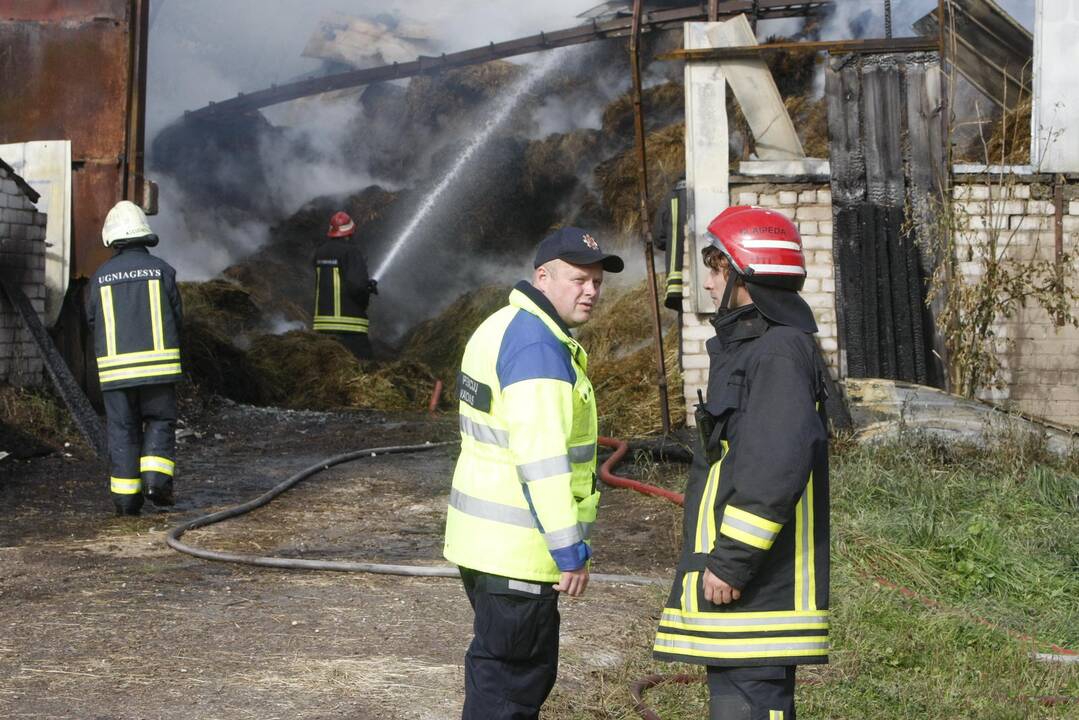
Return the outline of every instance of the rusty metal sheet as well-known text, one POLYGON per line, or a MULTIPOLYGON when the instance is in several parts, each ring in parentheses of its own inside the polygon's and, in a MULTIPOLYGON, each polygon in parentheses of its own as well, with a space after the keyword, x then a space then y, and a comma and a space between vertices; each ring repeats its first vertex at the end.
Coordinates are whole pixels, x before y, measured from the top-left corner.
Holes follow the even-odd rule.
POLYGON ((77 165, 72 173, 72 215, 78 222, 73 224, 77 232, 72 254, 72 277, 90 277, 101 263, 111 257, 112 252, 103 246, 100 232, 107 213, 119 198, 117 194, 123 180, 122 167, 116 166, 87 164, 81 167, 77 165))
POLYGON ((41 0, 31 3, 0 0, 0 103, 0 143, 70 139, 73 165, 72 240, 72 278, 89 276, 109 254, 100 242, 99 231, 105 214, 116 201, 127 196, 126 188, 132 82, 136 72, 133 51, 134 16, 138 0, 41 0))

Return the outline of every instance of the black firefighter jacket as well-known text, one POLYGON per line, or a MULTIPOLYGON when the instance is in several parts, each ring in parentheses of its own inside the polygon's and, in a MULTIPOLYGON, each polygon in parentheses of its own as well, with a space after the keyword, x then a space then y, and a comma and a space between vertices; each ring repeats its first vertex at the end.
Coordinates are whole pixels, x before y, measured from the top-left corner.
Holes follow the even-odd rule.
POLYGON ((829 486, 823 369, 811 334, 766 320, 752 304, 716 321, 717 335, 706 343, 710 357, 707 408, 717 422, 705 449, 697 448, 687 487, 684 510, 684 544, 672 589, 661 618, 653 651, 661 659, 724 666, 787 665, 827 662, 829 615, 829 486), (742 592, 740 600, 717 606, 703 599, 702 578, 705 567, 742 592))
POLYGON ((653 233, 654 245, 666 253, 666 268, 667 276, 665 288, 664 303, 665 307, 680 312, 682 308, 683 288, 683 267, 685 244, 685 224, 687 219, 686 196, 686 186, 684 178, 678 182, 657 214, 653 233))
POLYGON ((317 247, 313 259, 316 275, 315 305, 312 328, 316 331, 339 334, 344 333, 368 333, 367 309, 369 302, 369 279, 366 262, 360 248, 353 242, 346 239, 331 238, 317 247))
POLYGON ((175 271, 167 262, 150 254, 144 246, 134 245, 122 249, 100 266, 89 284, 88 321, 94 341, 100 383, 103 392, 135 386, 177 382, 181 377, 180 336, 182 321, 182 305, 175 279, 175 271))

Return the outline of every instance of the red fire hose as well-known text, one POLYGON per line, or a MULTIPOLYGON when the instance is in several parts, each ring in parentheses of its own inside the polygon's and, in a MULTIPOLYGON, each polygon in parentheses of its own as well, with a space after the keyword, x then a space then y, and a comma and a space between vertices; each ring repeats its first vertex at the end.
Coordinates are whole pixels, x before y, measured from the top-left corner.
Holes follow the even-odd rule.
POLYGON ((645 494, 664 498, 680 506, 684 505, 684 495, 651 485, 613 474, 612 470, 623 458, 628 451, 628 444, 624 441, 607 437, 598 437, 598 443, 603 446, 614 449, 614 453, 600 466, 599 477, 605 484, 615 487, 630 489, 645 494))

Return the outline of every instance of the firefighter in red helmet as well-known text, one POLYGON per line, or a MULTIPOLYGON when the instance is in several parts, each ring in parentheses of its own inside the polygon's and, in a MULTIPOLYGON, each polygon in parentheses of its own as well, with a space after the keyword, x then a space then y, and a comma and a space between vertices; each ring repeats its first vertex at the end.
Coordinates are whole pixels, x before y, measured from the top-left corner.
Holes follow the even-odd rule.
POLYGON ((331 217, 326 240, 316 248, 313 260, 315 272, 315 304, 312 327, 314 331, 332 335, 359 360, 372 359, 372 349, 368 334, 367 309, 371 295, 377 294, 377 282, 369 277, 365 257, 359 246, 350 240, 355 231, 355 224, 350 216, 342 210, 331 217))
POLYGON ((717 334, 706 343, 710 358, 707 398, 696 413, 700 438, 686 490, 683 547, 671 591, 660 620, 653 651, 658 658, 706 665, 712 720, 793 719, 795 666, 827 662, 829 617, 829 520, 825 372, 813 336, 817 329, 811 310, 798 293, 807 275, 801 239, 795 226, 784 216, 771 210, 742 206, 725 209, 708 227, 710 244, 702 253, 707 270, 704 285, 718 307, 713 323, 717 334))

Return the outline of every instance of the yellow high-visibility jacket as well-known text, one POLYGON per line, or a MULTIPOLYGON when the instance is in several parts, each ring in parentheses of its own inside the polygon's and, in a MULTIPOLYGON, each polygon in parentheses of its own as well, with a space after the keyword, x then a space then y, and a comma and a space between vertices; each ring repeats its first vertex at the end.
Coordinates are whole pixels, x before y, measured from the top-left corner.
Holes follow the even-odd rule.
POLYGON ((597 416, 591 383, 586 376, 587 356, 542 293, 523 281, 510 293, 509 304, 481 323, 466 346, 458 381, 459 408, 462 445, 453 480, 447 516, 444 556, 461 567, 523 580, 557 583, 562 572, 582 568, 591 556, 589 537, 599 501, 595 477, 597 430, 597 416))

